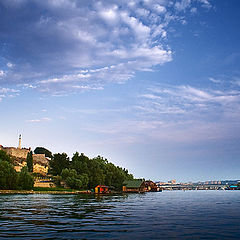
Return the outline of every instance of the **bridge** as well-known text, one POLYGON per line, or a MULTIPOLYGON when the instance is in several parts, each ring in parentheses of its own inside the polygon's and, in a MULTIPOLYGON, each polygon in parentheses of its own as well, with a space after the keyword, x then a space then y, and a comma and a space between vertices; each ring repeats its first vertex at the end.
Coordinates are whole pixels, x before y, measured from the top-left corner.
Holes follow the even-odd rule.
POLYGON ((163 189, 164 190, 223 190, 227 188, 229 186, 225 184, 192 184, 167 184, 165 185, 158 185, 158 187, 163 189))

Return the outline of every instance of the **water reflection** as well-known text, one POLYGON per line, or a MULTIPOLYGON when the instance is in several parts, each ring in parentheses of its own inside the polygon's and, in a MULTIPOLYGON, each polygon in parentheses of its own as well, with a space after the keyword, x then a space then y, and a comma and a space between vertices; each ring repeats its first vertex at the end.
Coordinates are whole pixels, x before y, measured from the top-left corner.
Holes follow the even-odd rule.
POLYGON ((94 239, 98 238, 107 239, 127 239, 131 238, 144 239, 170 239, 168 238, 185 239, 203 238, 214 239, 218 238, 237 239, 240 235, 240 217, 236 210, 240 208, 240 192, 231 193, 229 192, 207 191, 183 192, 180 191, 176 192, 170 192, 139 194, 107 195, 47 195, 43 194, 19 195, 0 195, 0 239, 6 238, 49 239, 94 239))

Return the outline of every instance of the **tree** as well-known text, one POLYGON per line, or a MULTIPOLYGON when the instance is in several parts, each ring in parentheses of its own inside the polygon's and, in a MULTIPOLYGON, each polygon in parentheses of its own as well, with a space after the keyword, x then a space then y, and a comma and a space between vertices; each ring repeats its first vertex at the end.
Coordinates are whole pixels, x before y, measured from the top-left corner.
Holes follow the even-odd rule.
POLYGON ((0 160, 0 189, 17 189, 18 176, 12 164, 11 164, 7 161, 0 160))
POLYGON ((80 156, 78 152, 77 152, 73 155, 72 160, 72 161, 70 165, 71 168, 76 170, 78 174, 85 174, 89 175, 89 167, 88 169, 89 158, 82 153, 81 154, 80 156))
POLYGON ((30 151, 27 155, 27 161, 26 159, 27 163, 28 171, 31 172, 33 172, 33 160, 32 151, 30 151))
POLYGON ((20 189, 25 190, 29 190, 33 188, 34 183, 34 179, 30 174, 28 171, 28 170, 27 166, 26 166, 22 168, 20 174, 19 172, 18 184, 20 188, 20 189))
POLYGON ((34 151, 35 154, 45 154, 46 157, 52 158, 53 156, 52 157, 52 152, 47 149, 43 147, 36 147, 34 151))
POLYGON ((107 160, 100 156, 90 159, 82 153, 80 155, 77 151, 73 156, 71 162, 65 153, 61 153, 55 154, 50 162, 50 171, 54 176, 59 175, 58 180, 61 178, 66 182, 68 186, 74 189, 82 189, 87 187, 90 189, 95 187, 100 184, 102 184, 115 187, 116 190, 121 190, 124 181, 133 179, 133 175, 128 173, 127 169, 116 166, 107 160))
POLYGON ((62 179, 64 179, 69 187, 73 189, 82 189, 87 187, 88 181, 88 176, 85 174, 79 175, 75 169, 69 169, 65 168, 67 169, 63 169, 61 175, 62 179))
POLYGON ((0 160, 6 161, 10 163, 12 163, 12 159, 11 158, 5 151, 1 150, 0 151, 0 160))
POLYGON ((54 154, 52 159, 49 161, 50 169, 50 173, 51 173, 56 176, 56 175, 60 175, 63 169, 68 168, 69 168, 70 164, 69 158, 66 153, 61 153, 63 154, 58 153, 56 154, 54 154))
POLYGON ((90 160, 88 166, 90 174, 89 175, 89 182, 88 186, 89 188, 93 188, 100 184, 105 184, 105 176, 103 166, 99 160, 98 158, 94 158, 90 160))

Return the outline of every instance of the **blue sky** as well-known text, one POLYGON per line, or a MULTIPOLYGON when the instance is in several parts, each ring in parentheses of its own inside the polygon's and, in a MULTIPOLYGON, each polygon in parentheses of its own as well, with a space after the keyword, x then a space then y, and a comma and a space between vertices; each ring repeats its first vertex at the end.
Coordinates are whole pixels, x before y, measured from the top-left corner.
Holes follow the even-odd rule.
POLYGON ((239 18, 240 2, 236 0, 148 0, 116 1, 112 0, 98 1, 52 0, 41 1, 27 0, 0 0, 0 143, 4 146, 17 146, 18 134, 22 134, 24 147, 44 146, 54 152, 66 152, 71 156, 76 151, 82 152, 91 157, 101 155, 115 164, 128 168, 135 176, 159 180, 176 179, 180 181, 189 181, 227 179, 239 179, 240 161, 240 136, 240 47, 239 18))

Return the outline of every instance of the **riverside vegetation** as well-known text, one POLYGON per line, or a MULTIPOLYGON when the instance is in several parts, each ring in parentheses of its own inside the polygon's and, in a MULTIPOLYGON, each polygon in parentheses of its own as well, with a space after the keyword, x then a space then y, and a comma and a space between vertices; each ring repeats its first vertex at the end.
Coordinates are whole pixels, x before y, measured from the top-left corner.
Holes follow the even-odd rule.
MULTIPOLYGON (((70 160, 66 153, 59 153, 52 155, 50 151, 44 148, 38 148, 34 149, 34 153, 45 153, 50 158, 49 165, 49 171, 48 175, 52 178, 56 185, 59 186, 64 182, 66 186, 72 189, 81 190, 91 189, 100 184, 111 186, 116 190, 121 190, 124 180, 133 180, 133 175, 128 173, 128 170, 115 165, 102 157, 98 156, 91 159, 86 156, 82 153, 80 155, 77 151, 70 160)), ((23 167, 20 173, 16 172, 13 165, 13 158, 5 153, 6 152, 0 150, 0 189, 7 189, 28 190, 33 189, 34 181, 34 177, 36 177, 33 172, 33 165, 32 152, 29 153, 26 160, 27 166, 23 167)))

